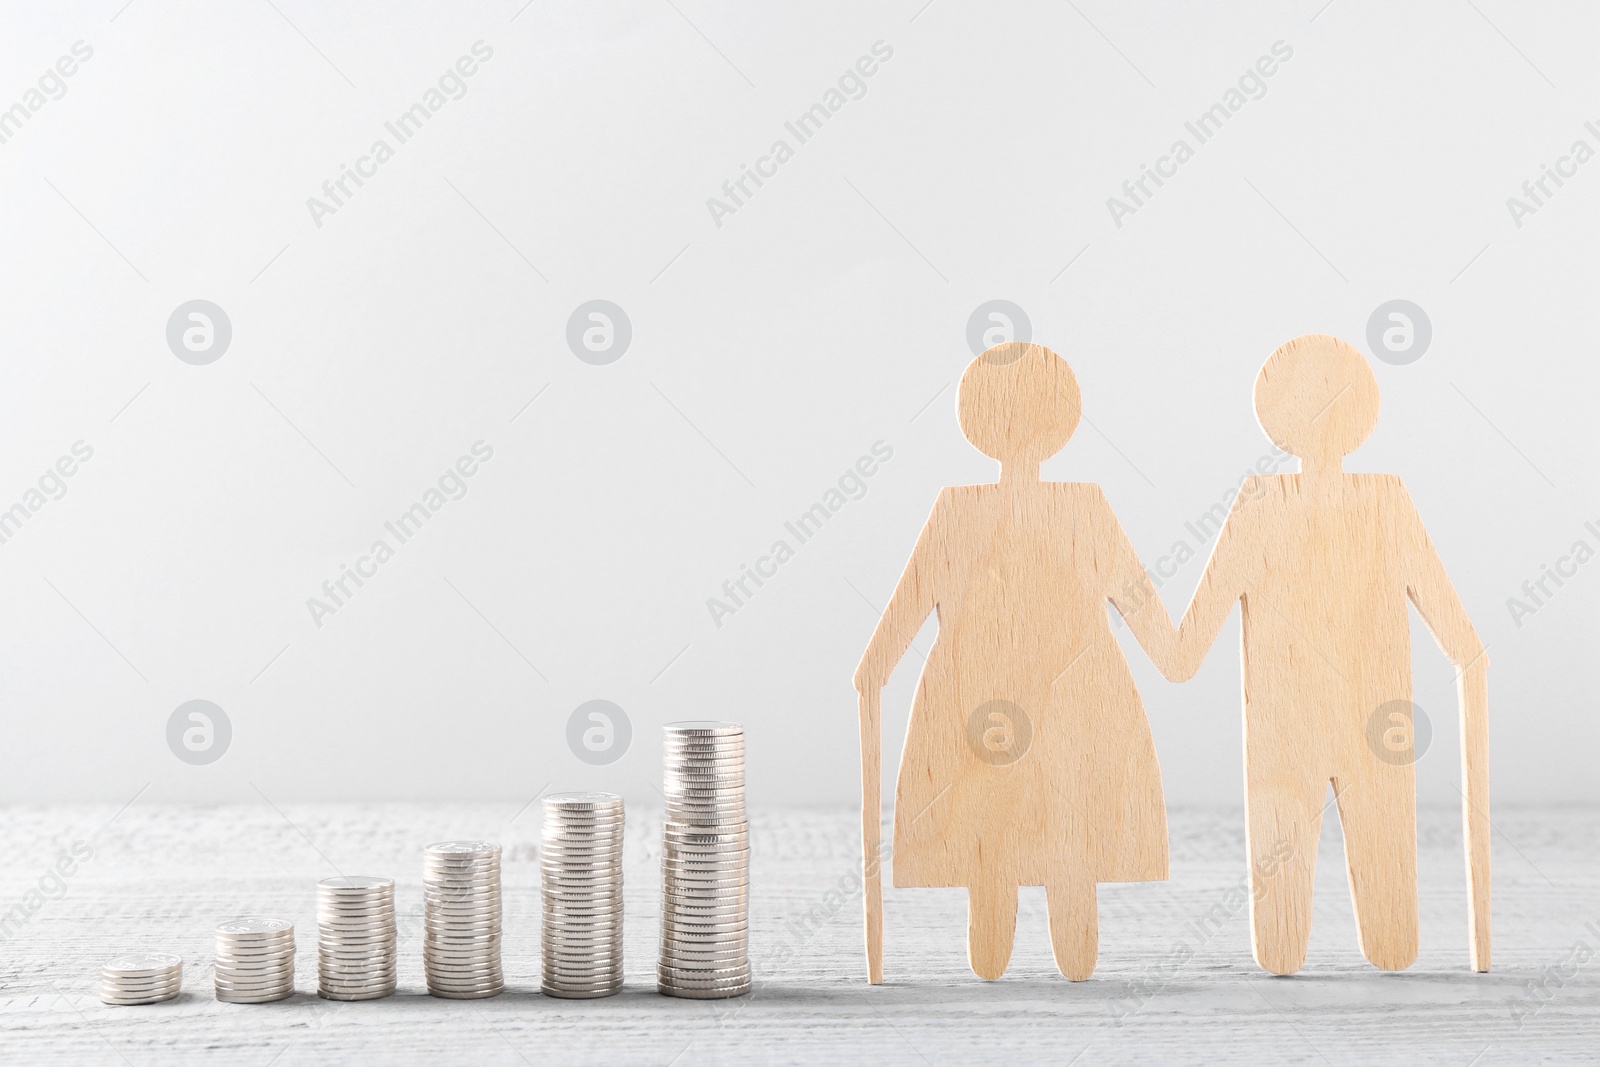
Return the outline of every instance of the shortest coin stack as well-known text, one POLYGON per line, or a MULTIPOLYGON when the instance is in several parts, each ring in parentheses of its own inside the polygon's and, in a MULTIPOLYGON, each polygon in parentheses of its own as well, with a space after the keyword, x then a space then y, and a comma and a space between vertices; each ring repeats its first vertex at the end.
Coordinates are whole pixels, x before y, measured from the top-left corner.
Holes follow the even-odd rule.
POLYGON ((263 1003, 285 999, 294 993, 295 942, 292 922, 276 919, 243 918, 224 922, 216 928, 215 990, 217 1000, 234 1003, 263 1003))
POLYGON ((395 993, 397 978, 396 925, 393 879, 360 876, 326 878, 317 884, 318 933, 318 993, 322 998, 345 1001, 380 999, 395 993))
POLYGON ((151 1004, 174 999, 181 991, 182 959, 176 955, 159 952, 119 956, 107 962, 101 970, 100 997, 104 1003, 112 1005, 134 1005, 151 1004))

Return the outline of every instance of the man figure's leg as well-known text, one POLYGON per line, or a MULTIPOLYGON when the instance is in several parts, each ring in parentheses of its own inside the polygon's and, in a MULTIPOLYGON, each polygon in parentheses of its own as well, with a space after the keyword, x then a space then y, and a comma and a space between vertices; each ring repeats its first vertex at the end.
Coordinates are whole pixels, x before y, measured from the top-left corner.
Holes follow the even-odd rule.
POLYGON ((1247 795, 1253 953, 1259 965, 1270 972, 1287 975, 1298 971, 1305 962, 1311 925, 1315 865, 1326 781, 1321 778, 1300 777, 1287 767, 1274 772, 1260 765, 1259 752, 1249 751, 1247 795))
POLYGON ((1373 965, 1386 970, 1401 970, 1414 963, 1419 951, 1417 879, 1417 850, 1414 767, 1410 763, 1392 764, 1375 757, 1361 760, 1358 771, 1335 779, 1351 891, 1362 953, 1373 965))

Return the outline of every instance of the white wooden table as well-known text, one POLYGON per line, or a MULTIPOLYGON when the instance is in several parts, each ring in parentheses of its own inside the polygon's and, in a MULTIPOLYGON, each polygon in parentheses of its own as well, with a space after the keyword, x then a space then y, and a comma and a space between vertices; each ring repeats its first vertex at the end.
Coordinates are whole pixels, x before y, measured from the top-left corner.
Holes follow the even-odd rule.
POLYGON ((870 1063, 969 1064, 1198 1062, 1527 1064, 1600 1058, 1600 822, 1594 809, 1496 811, 1493 973, 1469 973, 1459 814, 1429 809, 1421 815, 1422 954, 1407 973, 1380 974, 1359 957, 1336 825, 1325 826, 1309 965, 1293 979, 1264 975, 1250 959, 1247 910, 1228 906, 1243 874, 1242 816, 1236 811, 1174 810, 1170 882, 1101 887, 1101 963, 1092 981, 1071 985, 1056 974, 1049 954, 1042 890, 1023 890, 1015 956, 1004 980, 984 984, 966 968, 964 894, 952 890, 886 890, 886 986, 865 985, 859 892, 838 893, 858 867, 856 816, 844 810, 753 811, 752 955, 759 978, 753 996, 721 1003, 673 1000, 654 993, 659 813, 630 811, 627 898, 628 987, 617 998, 561 1002, 538 994, 537 804, 518 815, 513 805, 281 805, 196 809, 138 803, 114 818, 111 806, 0 810, 0 1030, 0 1062, 11 1064, 604 1064, 870 1063), (437 1000, 423 994, 420 953, 420 846, 456 836, 498 838, 505 846, 506 995, 480 1003, 437 1000), (339 1005, 315 997, 314 882, 334 872, 394 875, 402 918, 399 994, 383 1001, 339 1005), (210 930, 219 919, 241 914, 282 916, 297 923, 300 994, 275 1006, 218 1004, 209 990, 210 930), (104 1007, 93 993, 99 964, 114 953, 159 949, 184 955, 186 993, 168 1005, 104 1007), (95 853, 58 886, 46 874, 75 840, 91 841, 95 853), (8 909, 37 905, 24 922, 8 909))

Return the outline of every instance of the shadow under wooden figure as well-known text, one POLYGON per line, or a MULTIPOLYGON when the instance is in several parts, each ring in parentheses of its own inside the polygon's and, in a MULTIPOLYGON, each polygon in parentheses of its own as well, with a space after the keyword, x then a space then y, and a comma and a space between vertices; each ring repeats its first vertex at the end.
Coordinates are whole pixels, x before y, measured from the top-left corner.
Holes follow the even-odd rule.
POLYGON ((894 886, 966 887, 969 898, 968 951, 973 972, 987 980, 1003 975, 1012 953, 1019 885, 1045 886, 1053 955, 1062 974, 1076 982, 1092 975, 1098 954, 1097 882, 1163 880, 1168 874, 1167 828, 1159 766, 1142 702, 1105 610, 1109 600, 1158 665, 1174 656, 1177 635, 1164 606, 1098 484, 1040 481, 1040 463, 1064 447, 1078 425, 1082 398, 1067 362, 1043 346, 1011 342, 984 351, 964 372, 957 397, 960 427, 971 444, 1001 463, 998 483, 947 487, 940 494, 854 677, 861 703, 869 982, 882 982, 881 879, 878 874, 881 764, 881 690, 930 611, 937 613, 938 635, 917 687, 896 790, 893 861, 894 886))

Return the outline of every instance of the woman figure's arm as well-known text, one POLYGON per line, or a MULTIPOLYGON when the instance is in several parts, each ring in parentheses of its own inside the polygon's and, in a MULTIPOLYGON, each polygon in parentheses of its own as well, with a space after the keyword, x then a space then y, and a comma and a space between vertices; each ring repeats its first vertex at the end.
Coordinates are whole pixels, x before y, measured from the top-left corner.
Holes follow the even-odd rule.
POLYGON ((858 665, 854 680, 855 688, 862 694, 875 693, 882 689, 929 614, 935 607, 933 587, 936 544, 943 540, 947 519, 949 495, 947 490, 942 493, 921 533, 908 563, 858 665))
POLYGON ((1104 540, 1107 544, 1110 566, 1105 574, 1108 583, 1106 595, 1127 624, 1137 641, 1155 665, 1166 675, 1176 655, 1177 631, 1163 602, 1154 587, 1134 548, 1102 493, 1104 540))

